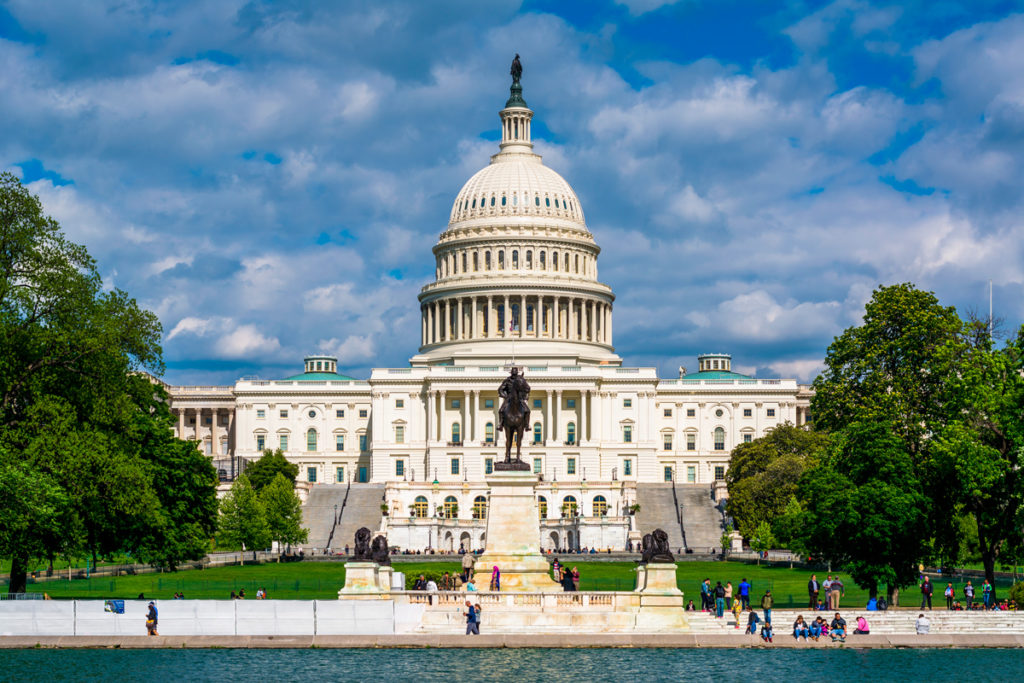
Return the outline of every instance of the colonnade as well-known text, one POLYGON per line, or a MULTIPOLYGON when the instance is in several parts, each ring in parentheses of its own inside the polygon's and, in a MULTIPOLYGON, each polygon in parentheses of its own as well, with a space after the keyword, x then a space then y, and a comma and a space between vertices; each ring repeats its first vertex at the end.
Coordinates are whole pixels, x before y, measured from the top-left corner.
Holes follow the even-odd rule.
POLYGON ((176 409, 178 420, 177 438, 185 440, 193 440, 199 442, 201 451, 205 453, 203 430, 202 432, 204 414, 209 414, 211 418, 209 434, 212 455, 228 455, 232 447, 231 428, 231 419, 232 411, 228 409, 199 407, 193 408, 181 407, 176 409), (228 417, 228 424, 225 430, 221 432, 220 418, 225 415, 228 417), (194 426, 187 431, 186 421, 189 416, 194 417, 194 426), (221 448, 221 436, 225 438, 225 447, 221 448))
POLYGON ((438 280, 461 274, 500 271, 525 271, 576 275, 597 279, 596 256, 591 250, 576 248, 539 248, 535 246, 521 246, 513 244, 486 248, 451 248, 437 255, 435 276, 438 280))
POLYGON ((421 305, 421 345, 464 340, 510 338, 548 339, 591 342, 612 345, 612 303, 600 300, 573 296, 547 295, 506 294, 502 295, 478 295, 441 298, 421 305))
MULTIPOLYGON (((482 391, 473 389, 448 392, 444 389, 427 390, 427 441, 432 442, 447 442, 451 445, 483 444, 485 437, 485 425, 489 420, 496 428, 498 400, 495 401, 495 408, 485 408, 481 416, 482 391), (442 418, 451 411, 446 408, 450 393, 462 399, 458 414, 460 426, 460 439, 458 443, 450 442, 444 428, 448 422, 442 418)), ((578 445, 590 440, 590 424, 591 390, 583 389, 566 390, 558 389, 545 389, 531 392, 531 399, 545 396, 542 421, 547 445, 553 445, 561 439, 567 445, 578 445), (559 431, 562 410, 568 411, 569 415, 577 420, 572 442, 568 441, 570 434, 561 435, 559 431), (562 408, 563 398, 578 398, 579 404, 574 408, 562 408)), ((524 444, 532 439, 529 427, 524 434, 524 444)), ((536 421, 539 416, 532 413, 531 420, 536 421)), ((498 436, 496 432, 494 438, 497 444, 498 436)))

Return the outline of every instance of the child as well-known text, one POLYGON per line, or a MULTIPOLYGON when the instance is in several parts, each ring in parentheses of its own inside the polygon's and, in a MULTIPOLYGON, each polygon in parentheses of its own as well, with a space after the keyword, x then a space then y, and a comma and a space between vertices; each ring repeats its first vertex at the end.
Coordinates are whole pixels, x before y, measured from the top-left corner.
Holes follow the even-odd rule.
POLYGON ((767 621, 763 623, 761 630, 761 636, 762 640, 769 643, 773 643, 773 634, 772 627, 771 623, 767 621))
POLYGON ((742 612, 742 605, 740 600, 736 599, 737 600, 733 600, 732 608, 736 621, 735 628, 738 630, 742 612))

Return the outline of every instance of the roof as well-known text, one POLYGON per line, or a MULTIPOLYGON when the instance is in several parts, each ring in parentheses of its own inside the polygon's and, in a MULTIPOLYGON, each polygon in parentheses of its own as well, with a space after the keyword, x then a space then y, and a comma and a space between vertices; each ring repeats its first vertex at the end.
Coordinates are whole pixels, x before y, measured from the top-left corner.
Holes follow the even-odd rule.
POLYGON ((285 381, 321 381, 325 380, 342 381, 355 381, 355 378, 335 373, 325 372, 311 372, 309 373, 304 373, 285 378, 285 381))
POLYGON ((730 371, 718 370, 713 370, 709 371, 705 371, 684 375, 681 379, 689 380, 692 379, 750 379, 749 376, 730 371))

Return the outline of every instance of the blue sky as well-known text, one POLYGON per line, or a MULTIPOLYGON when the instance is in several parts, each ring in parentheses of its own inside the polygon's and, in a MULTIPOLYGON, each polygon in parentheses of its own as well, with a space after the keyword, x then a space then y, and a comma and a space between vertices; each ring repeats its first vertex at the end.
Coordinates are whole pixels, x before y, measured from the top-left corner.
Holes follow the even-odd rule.
POLYGON ((348 373, 365 378, 372 366, 404 366, 420 340, 416 292, 433 276, 432 248, 462 183, 493 154, 512 54, 523 55, 525 97, 535 111, 537 151, 574 186, 600 247, 600 278, 616 290, 615 344, 628 364, 656 366, 669 377, 703 351, 730 351, 736 367, 761 375, 812 379, 833 336, 857 321, 876 286, 910 280, 960 309, 986 309, 991 278, 997 312, 1014 329, 1024 318, 1024 3, 995 1, 839 2, 606 0, 509 2, 389 0, 358 4, 303 2, 48 2, 0 0, 0 165, 22 177, 73 239, 88 245, 108 285, 123 288, 161 316, 169 382, 226 383, 244 375, 278 377, 298 371, 305 352, 335 352, 348 373))

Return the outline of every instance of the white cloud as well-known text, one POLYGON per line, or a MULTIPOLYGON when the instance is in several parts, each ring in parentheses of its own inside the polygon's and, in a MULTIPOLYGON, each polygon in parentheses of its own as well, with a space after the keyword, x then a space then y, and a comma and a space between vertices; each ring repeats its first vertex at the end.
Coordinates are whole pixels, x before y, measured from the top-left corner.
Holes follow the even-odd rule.
POLYGON ((627 7, 631 15, 636 16, 644 14, 661 8, 667 6, 676 4, 681 0, 616 0, 617 4, 623 5, 627 7))

